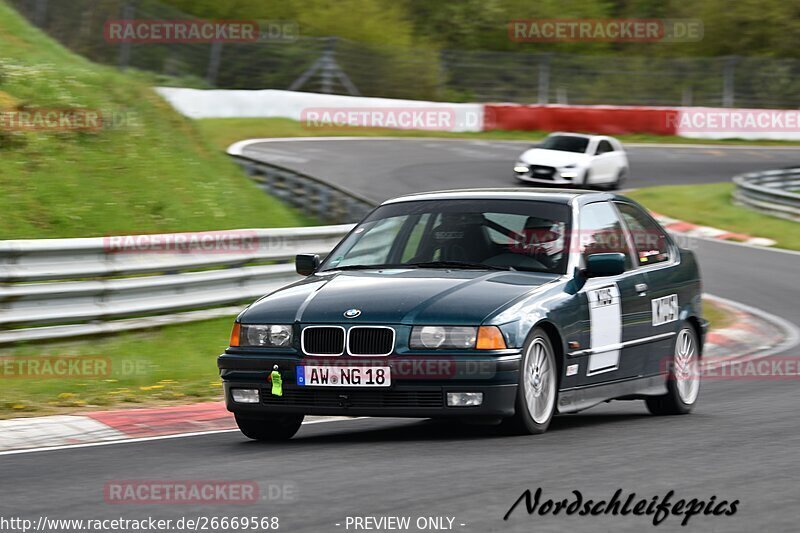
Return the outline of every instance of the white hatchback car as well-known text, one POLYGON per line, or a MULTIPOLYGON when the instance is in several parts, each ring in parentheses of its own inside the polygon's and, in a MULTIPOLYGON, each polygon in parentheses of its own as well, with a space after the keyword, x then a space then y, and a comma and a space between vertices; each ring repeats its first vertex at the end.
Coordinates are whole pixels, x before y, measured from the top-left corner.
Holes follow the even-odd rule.
POLYGON ((587 187, 592 186, 600 186, 612 189, 619 188, 627 177, 629 166, 627 157, 621 143, 612 137, 558 132, 550 135, 540 144, 524 152, 514 166, 514 173, 519 181, 547 184, 587 187))

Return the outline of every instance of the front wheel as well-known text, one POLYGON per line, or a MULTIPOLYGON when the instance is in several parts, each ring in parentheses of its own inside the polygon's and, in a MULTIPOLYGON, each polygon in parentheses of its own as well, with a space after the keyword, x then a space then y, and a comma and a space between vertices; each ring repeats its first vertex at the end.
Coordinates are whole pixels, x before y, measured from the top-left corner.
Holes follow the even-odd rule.
POLYGON ((248 416, 239 414, 235 414, 235 418, 237 425, 242 433, 247 437, 254 440, 263 441, 283 441, 291 439, 297 432, 301 426, 304 416, 300 415, 248 416))
POLYGON ((544 330, 536 328, 526 343, 524 355, 521 362, 517 396, 515 406, 515 415, 504 421, 504 426, 514 434, 540 434, 545 432, 549 426, 555 411, 557 392, 557 367, 552 343, 544 330))
POLYGON ((583 179, 581 184, 580 185, 581 188, 587 188, 591 187, 591 172, 589 168, 587 168, 583 176, 583 179))
POLYGON ((694 406, 698 398, 700 385, 699 360, 699 345, 696 332, 691 324, 684 322, 676 337, 673 353, 673 358, 667 376, 667 383, 668 393, 662 396, 647 398, 646 403, 648 410, 655 415, 667 415, 688 414, 694 406))
POLYGON ((609 190, 617 190, 621 189, 625 182, 627 178, 627 169, 624 168, 619 170, 615 181, 609 186, 609 190))

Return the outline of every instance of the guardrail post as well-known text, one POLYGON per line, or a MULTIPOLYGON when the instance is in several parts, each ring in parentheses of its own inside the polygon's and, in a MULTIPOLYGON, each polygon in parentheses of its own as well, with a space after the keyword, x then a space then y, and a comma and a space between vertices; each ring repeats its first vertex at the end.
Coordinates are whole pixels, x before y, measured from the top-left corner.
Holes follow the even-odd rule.
POLYGON ((221 60, 223 45, 223 41, 215 41, 211 43, 209 63, 206 78, 207 83, 211 86, 216 86, 217 77, 221 60))
POLYGON ((724 59, 725 63, 723 69, 723 88, 722 103, 723 107, 733 107, 735 98, 735 89, 734 85, 735 81, 735 75, 736 65, 739 58, 736 56, 730 56, 724 59))
POLYGON ((42 29, 45 25, 47 20, 47 16, 48 0, 36 0, 35 9, 35 24, 42 29))
POLYGON ((549 103, 550 70, 551 59, 553 54, 549 53, 539 54, 538 75, 538 103, 544 105, 549 103))
MULTIPOLYGON (((129 66, 131 53, 131 43, 123 40, 120 44, 119 61, 119 68, 124 70, 129 66)), ((128 1, 123 7, 122 12, 122 20, 132 20, 135 16, 135 8, 132 2, 128 1)))
POLYGON ((692 104, 693 91, 691 86, 687 86, 683 88, 682 95, 682 100, 681 105, 684 107, 690 107, 692 104))

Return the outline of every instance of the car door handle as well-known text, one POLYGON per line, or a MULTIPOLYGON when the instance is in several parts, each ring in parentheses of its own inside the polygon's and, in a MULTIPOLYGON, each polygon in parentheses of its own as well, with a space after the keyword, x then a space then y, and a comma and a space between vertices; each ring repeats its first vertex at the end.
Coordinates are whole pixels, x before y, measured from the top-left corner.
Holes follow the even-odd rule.
POLYGON ((646 293, 648 289, 648 285, 645 283, 637 283, 635 286, 635 290, 641 295, 647 294, 646 293))

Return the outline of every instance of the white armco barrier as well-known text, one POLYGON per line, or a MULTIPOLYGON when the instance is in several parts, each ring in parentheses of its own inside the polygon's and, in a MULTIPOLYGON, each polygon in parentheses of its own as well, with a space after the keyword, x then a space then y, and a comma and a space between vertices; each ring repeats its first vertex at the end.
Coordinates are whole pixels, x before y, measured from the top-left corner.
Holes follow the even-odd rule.
POLYGON ((343 118, 342 113, 349 113, 344 118, 350 125, 461 132, 484 131, 484 104, 452 103, 348 96, 277 90, 204 90, 181 88, 158 87, 156 91, 178 111, 189 118, 287 118, 307 123, 312 130, 315 125, 314 120, 323 125, 332 118, 339 126, 343 118))

